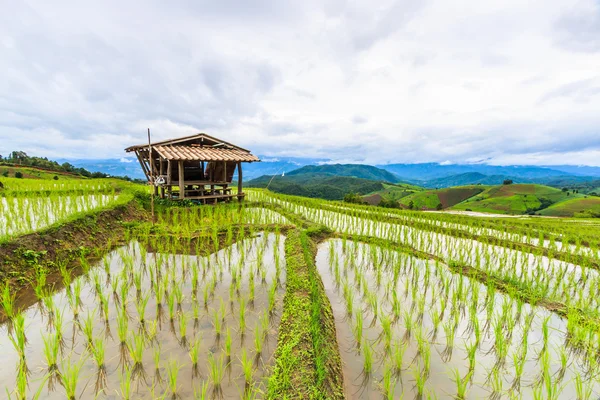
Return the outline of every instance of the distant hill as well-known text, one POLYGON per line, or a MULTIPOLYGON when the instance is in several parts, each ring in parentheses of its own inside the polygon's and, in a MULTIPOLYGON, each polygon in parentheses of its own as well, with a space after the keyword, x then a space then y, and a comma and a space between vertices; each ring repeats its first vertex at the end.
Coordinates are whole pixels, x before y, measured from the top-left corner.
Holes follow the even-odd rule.
POLYGON ((463 186, 447 188, 436 190, 429 190, 418 192, 400 199, 400 204, 405 208, 411 208, 419 210, 426 210, 445 209, 455 205, 482 192, 487 189, 486 186, 472 185, 470 186, 463 186))
POLYGON ((369 194, 362 197, 363 201, 369 204, 374 205, 379 205, 383 199, 396 202, 405 197, 424 190, 422 187, 417 186, 409 184, 401 183, 395 184, 383 183, 383 189, 369 194))
POLYGON ((419 164, 396 164, 378 165, 379 168, 385 169, 399 176, 402 180, 422 185, 432 180, 457 175, 474 172, 485 175, 498 175, 523 179, 531 179, 546 178, 556 176, 564 176, 566 172, 557 169, 545 167, 531 166, 496 166, 484 164, 453 164, 421 163, 419 164))
POLYGON ((283 177, 279 175, 271 176, 267 175, 248 181, 246 187, 268 188, 273 191, 279 193, 332 200, 342 200, 346 194, 351 193, 365 194, 385 189, 383 182, 353 177, 320 175, 311 173, 284 175, 283 177))
POLYGON ((462 174, 447 176, 449 177, 440 178, 429 180, 424 183, 424 187, 440 188, 469 185, 498 185, 503 183, 503 181, 509 179, 521 183, 531 183, 530 179, 524 178, 520 178, 504 175, 487 175, 477 172, 468 172, 462 174))
POLYGON ((575 216, 596 217, 600 217, 600 197, 591 197, 583 198, 580 197, 567 200, 554 204, 547 208, 540 211, 539 214, 547 216, 568 217, 575 216))
POLYGON ((559 189, 547 186, 535 184, 514 184, 510 185, 502 185, 492 187, 456 205, 452 208, 456 210, 469 210, 479 212, 514 214, 536 213, 560 202, 577 198, 584 198, 584 194, 574 193, 571 191, 563 191, 559 189))
POLYGON ((398 176, 383 169, 368 165, 356 164, 329 164, 325 165, 308 165, 292 171, 287 174, 289 176, 310 174, 314 176, 342 176, 359 178, 364 179, 394 183, 399 181, 398 176))

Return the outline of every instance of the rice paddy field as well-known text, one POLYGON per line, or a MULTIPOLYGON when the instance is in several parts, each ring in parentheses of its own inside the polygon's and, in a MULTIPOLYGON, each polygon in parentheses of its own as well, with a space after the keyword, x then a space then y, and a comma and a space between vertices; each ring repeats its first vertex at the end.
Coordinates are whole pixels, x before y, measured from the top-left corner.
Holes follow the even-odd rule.
POLYGON ((597 399, 600 395, 600 223, 587 219, 501 218, 394 210, 276 194, 261 190, 249 190, 245 201, 209 206, 158 204, 154 219, 148 214, 148 190, 99 184, 81 189, 17 192, 2 198, 0 254, 11 262, 2 264, 0 331, 0 380, 4 398, 128 399, 133 398, 414 399, 597 399))

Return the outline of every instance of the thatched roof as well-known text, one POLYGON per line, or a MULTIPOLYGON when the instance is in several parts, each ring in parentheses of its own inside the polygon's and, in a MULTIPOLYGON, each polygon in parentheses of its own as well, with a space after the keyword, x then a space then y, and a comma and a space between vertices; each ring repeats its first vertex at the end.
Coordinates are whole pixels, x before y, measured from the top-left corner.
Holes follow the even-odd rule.
MULTIPOLYGON (((217 161, 248 162, 261 161, 248 150, 203 133, 195 135, 156 142, 151 144, 153 151, 157 153, 163 158, 169 160, 217 161)), ((148 143, 127 147, 125 151, 130 152, 134 151, 139 152, 142 157, 148 158, 148 143)))
POLYGON ((249 152, 237 149, 219 148, 201 146, 165 146, 160 145, 152 147, 165 159, 170 160, 187 160, 210 161, 224 161, 247 162, 261 161, 256 157, 249 152))

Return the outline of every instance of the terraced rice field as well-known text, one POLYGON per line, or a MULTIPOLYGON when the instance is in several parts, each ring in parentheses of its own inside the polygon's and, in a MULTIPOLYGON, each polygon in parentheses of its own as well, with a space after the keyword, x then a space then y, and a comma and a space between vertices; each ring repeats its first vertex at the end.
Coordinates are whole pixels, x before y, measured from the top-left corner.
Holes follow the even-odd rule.
MULTIPOLYGON (((213 206, 159 207, 154 223, 147 220, 144 196, 132 196, 127 205, 144 215, 125 220, 86 252, 78 242, 68 249, 50 249, 53 256, 26 257, 22 262, 27 284, 19 286, 9 279, 3 284, 0 348, 4 356, 0 374, 8 398, 183 398, 482 399, 596 399, 600 394, 600 292, 599 263, 600 226, 592 220, 504 219, 393 210, 281 195, 254 189, 244 202, 213 206)), ((98 221, 103 211, 89 207, 82 214, 96 213, 98 221)))

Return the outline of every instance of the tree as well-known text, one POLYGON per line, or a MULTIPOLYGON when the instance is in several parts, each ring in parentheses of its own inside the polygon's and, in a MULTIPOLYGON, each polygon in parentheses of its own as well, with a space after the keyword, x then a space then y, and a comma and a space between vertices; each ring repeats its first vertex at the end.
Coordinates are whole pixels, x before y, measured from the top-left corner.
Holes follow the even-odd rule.
POLYGON ((513 180, 510 179, 506 179, 503 181, 503 185, 508 185, 513 184, 513 180))
POLYGON ((443 209, 443 207, 442 203, 438 203, 436 207, 436 211, 437 210, 439 211, 443 209))
POLYGON ((560 190, 562 190, 562 192, 568 192, 568 188, 564 187, 560 190))
POLYGON ((343 199, 344 202, 359 204, 363 204, 364 202, 361 196, 357 193, 350 192, 345 195, 343 199))
POLYGON ((415 209, 415 205, 413 200, 411 200, 408 205, 408 208, 412 210, 415 209))
POLYGON ((16 172, 15 173, 15 178, 23 178, 23 176, 22 172, 18 171, 16 172))
POLYGON ((54 175, 53 180, 58 180, 59 179, 57 175, 54 175))

